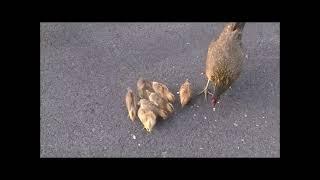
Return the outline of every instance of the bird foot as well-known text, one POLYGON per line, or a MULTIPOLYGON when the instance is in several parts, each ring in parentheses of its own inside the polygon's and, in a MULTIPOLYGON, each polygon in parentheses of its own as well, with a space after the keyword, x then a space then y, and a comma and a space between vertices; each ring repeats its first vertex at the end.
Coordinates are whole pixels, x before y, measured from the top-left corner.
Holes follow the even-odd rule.
POLYGON ((212 96, 213 96, 213 92, 212 94, 208 89, 207 93, 211 95, 212 96))
POLYGON ((202 94, 203 92, 205 96, 205 101, 207 101, 207 95, 209 92, 210 95, 214 95, 212 93, 208 91, 208 87, 210 80, 208 80, 206 85, 204 89, 199 93, 198 92, 198 96, 202 94))
POLYGON ((204 90, 197 94, 197 96, 198 96, 204 93, 205 97, 205 101, 207 101, 207 94, 211 95, 212 96, 213 96, 213 92, 212 94, 208 89, 204 89, 204 90))

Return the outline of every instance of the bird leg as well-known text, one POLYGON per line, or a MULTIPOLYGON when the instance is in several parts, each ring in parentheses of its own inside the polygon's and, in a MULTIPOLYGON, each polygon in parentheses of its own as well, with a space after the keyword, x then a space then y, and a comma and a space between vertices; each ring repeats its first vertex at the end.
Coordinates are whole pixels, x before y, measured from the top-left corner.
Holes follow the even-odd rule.
POLYGON ((210 82, 209 78, 206 85, 206 87, 197 95, 201 95, 203 92, 205 96, 205 100, 207 101, 207 94, 210 93, 208 94, 212 95, 214 94, 208 91, 208 87, 210 82))
POLYGON ((207 93, 211 95, 212 96, 213 96, 213 92, 212 94, 208 89, 207 92, 207 93))

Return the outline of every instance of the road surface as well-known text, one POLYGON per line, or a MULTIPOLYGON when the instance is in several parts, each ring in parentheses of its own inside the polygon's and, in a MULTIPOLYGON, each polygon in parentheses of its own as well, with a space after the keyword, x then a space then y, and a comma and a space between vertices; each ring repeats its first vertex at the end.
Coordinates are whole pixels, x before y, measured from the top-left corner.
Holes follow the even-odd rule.
POLYGON ((127 87, 131 87, 136 93, 136 83, 139 77, 143 77, 165 83, 175 94, 187 77, 192 84, 193 92, 199 92, 205 86, 204 61, 210 41, 220 33, 225 23, 41 23, 40 28, 41 39, 40 44, 41 51, 40 64, 41 103, 40 112, 40 157, 213 157, 280 157, 280 67, 280 23, 247 23, 244 30, 243 41, 248 58, 244 65, 244 70, 240 77, 221 99, 214 112, 209 102, 205 103, 204 96, 194 97, 190 104, 183 109, 179 106, 178 101, 174 104, 175 112, 167 121, 159 121, 151 134, 144 131, 139 120, 133 123, 128 119, 124 99, 127 87))

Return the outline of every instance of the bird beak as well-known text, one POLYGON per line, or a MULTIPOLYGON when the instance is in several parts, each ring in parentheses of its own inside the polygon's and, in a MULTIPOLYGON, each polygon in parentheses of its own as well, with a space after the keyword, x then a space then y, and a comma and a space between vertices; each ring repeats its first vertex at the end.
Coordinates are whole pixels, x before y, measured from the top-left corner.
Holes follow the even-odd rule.
POLYGON ((217 98, 216 97, 212 97, 211 102, 213 107, 215 107, 215 106, 217 102, 217 98))

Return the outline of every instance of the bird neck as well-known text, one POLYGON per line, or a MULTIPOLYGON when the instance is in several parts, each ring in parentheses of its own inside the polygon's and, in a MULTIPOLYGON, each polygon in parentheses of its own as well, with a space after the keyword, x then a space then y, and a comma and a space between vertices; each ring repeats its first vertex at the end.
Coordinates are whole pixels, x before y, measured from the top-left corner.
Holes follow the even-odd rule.
POLYGON ((218 86, 220 85, 216 86, 215 85, 213 96, 214 97, 218 100, 222 94, 226 91, 227 88, 223 86, 218 86))

